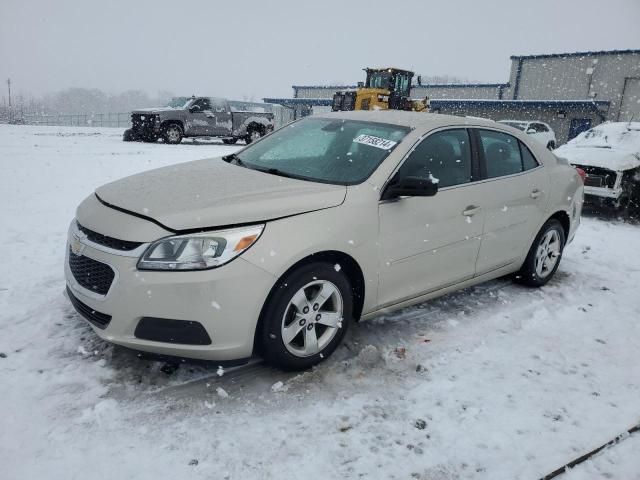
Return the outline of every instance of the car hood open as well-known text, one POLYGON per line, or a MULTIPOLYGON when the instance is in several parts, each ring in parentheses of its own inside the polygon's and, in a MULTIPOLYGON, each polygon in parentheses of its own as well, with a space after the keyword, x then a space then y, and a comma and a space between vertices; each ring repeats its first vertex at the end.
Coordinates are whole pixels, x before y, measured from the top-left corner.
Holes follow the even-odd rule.
POLYGON ((346 187, 286 178, 230 164, 218 158, 189 162, 161 168, 130 176, 98 188, 95 193, 103 203, 138 216, 149 218, 170 230, 177 231, 259 222, 336 206, 343 202, 346 194, 346 187))

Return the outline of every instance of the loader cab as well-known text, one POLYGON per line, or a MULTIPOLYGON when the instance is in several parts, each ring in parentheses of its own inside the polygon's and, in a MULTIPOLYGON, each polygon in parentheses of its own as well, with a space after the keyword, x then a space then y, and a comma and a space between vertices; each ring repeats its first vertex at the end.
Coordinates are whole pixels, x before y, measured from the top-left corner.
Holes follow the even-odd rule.
POLYGON ((380 69, 369 69, 365 69, 367 74, 365 84, 365 88, 372 88, 389 90, 391 95, 395 94, 402 97, 409 97, 411 82, 414 73, 409 71, 392 68, 380 69))

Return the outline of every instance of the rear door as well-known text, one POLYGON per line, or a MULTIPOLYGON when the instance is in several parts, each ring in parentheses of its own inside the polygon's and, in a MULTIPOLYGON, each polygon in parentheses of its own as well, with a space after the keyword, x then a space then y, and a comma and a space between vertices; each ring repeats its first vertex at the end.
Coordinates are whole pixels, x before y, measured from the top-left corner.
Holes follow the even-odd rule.
POLYGON ((211 102, 209 98, 198 98, 190 107, 190 118, 188 123, 191 128, 189 129, 191 134, 200 135, 213 135, 215 127, 215 117, 212 110, 211 102))
POLYGON ((213 120, 211 127, 212 128, 211 135, 221 136, 230 135, 232 131, 233 127, 232 111, 231 110, 230 105, 226 100, 219 98, 210 98, 211 105, 211 109, 213 120))
POLYGON ((524 252, 528 251, 545 212, 550 182, 544 166, 537 161, 526 145, 507 133, 488 129, 473 129, 480 157, 484 180, 481 184, 482 207, 485 211, 484 229, 475 274, 480 275, 510 264, 522 258, 524 252))
POLYGON ((379 304, 385 306, 419 296, 473 277, 483 226, 484 211, 479 208, 480 196, 479 186, 474 182, 478 174, 477 162, 473 158, 468 130, 463 128, 440 130, 424 138, 407 157, 395 174, 392 181, 406 176, 433 177, 439 180, 439 191, 434 197, 403 197, 399 199, 381 201, 379 207, 380 245, 379 304))

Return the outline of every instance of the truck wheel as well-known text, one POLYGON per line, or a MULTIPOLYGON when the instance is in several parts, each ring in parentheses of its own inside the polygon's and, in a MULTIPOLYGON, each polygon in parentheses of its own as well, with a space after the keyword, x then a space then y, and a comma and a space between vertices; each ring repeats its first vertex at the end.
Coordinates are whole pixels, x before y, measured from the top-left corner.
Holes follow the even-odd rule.
POLYGON ((551 141, 547 144, 547 148, 552 151, 553 150, 556 148, 555 142, 551 141))
POLYGON ((236 143, 238 139, 236 138, 223 138, 222 140, 224 144, 231 145, 236 143))
POLYGON ((261 131, 259 129, 255 128, 251 130, 250 130, 245 137, 245 141, 247 145, 257 140, 263 136, 261 131))
POLYGON ((178 124, 172 123, 163 127, 162 136, 165 142, 169 144, 179 144, 183 137, 182 128, 178 124))
POLYGON ((342 271, 337 271, 332 264, 318 262, 303 266, 281 279, 275 292, 268 301, 263 310, 262 321, 257 340, 262 354, 266 361, 284 370, 300 370, 308 368, 329 357, 343 339, 353 314, 353 299, 351 286, 347 277, 342 271))
POLYGON ((128 129, 124 131, 123 136, 123 141, 127 142, 136 141, 137 137, 134 133, 133 129, 128 129))

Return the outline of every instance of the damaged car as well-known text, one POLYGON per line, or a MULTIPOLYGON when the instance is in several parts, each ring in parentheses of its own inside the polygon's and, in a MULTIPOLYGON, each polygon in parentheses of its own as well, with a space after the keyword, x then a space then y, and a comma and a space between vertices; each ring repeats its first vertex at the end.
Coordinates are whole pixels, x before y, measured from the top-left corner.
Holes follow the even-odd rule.
POLYGON ((584 190, 586 203, 600 203, 618 208, 640 208, 640 122, 606 122, 582 133, 564 145, 554 151, 557 156, 565 158, 573 165, 586 173, 584 190))

